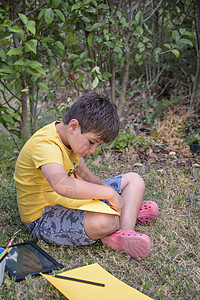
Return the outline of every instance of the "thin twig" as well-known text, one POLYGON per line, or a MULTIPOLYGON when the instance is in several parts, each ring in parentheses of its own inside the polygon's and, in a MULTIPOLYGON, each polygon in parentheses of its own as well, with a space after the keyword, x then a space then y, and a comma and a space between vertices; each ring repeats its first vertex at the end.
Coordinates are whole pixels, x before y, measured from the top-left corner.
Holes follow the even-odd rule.
POLYGON ((0 79, 1 84, 5 87, 12 96, 21 101, 21 99, 14 94, 0 79))
POLYGON ((148 21, 154 14, 158 9, 162 3, 164 1, 162 0, 158 3, 158 4, 154 10, 150 15, 151 16, 149 16, 141 22, 143 23, 141 24, 146 23, 146 21, 148 21))
MULTIPOLYGON (((1 105, 1 107, 5 104, 7 104, 9 108, 11 108, 16 114, 17 110, 10 105, 8 100, 7 100, 4 92, 2 91, 1 91, 4 99, 5 101, 5 103, 1 105)), ((10 102, 12 99, 11 97, 10 102)))

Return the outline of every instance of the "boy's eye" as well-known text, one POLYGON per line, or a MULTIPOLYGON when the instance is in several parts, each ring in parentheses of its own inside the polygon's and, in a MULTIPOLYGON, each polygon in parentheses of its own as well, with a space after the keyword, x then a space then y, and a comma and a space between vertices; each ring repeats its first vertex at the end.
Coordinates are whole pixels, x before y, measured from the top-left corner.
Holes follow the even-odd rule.
POLYGON ((91 145, 94 145, 94 141, 93 143, 90 139, 89 142, 91 145))

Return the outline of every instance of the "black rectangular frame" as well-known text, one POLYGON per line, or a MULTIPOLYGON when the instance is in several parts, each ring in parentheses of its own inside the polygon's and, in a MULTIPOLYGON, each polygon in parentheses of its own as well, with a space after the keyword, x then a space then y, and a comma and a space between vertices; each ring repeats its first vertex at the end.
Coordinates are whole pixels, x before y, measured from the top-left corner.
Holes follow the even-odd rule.
MULTIPOLYGON (((64 266, 63 265, 59 263, 48 254, 42 249, 32 241, 28 241, 26 242, 12 245, 12 248, 19 247, 17 246, 29 245, 38 251, 42 255, 51 262, 54 266, 53 266, 50 268, 45 267, 41 270, 32 272, 26 272, 28 273, 18 275, 14 274, 12 270, 8 268, 6 264, 5 269, 8 273, 10 277, 11 278, 18 282, 19 281, 23 280, 24 278, 30 274, 32 276, 36 276, 40 274, 41 273, 47 273, 60 268, 64 268, 64 266)), ((9 255, 8 254, 7 259, 9 259, 9 255)))

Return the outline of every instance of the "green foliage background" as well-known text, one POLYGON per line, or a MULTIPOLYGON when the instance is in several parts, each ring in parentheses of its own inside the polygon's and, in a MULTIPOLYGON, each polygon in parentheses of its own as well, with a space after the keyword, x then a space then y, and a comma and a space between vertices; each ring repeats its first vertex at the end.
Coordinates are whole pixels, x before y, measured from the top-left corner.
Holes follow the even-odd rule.
MULTIPOLYGON (((176 90, 180 87, 184 88, 184 93, 191 97, 190 110, 199 110, 199 67, 198 63, 199 43, 198 36, 200 27, 198 17, 200 9, 197 0, 191 4, 189 0, 141 2, 142 1, 72 0, 68 1, 60 0, 25 1, 17 0, 15 1, 0 1, 0 88, 1 92, 0 103, 0 122, 11 132, 18 136, 26 136, 29 127, 33 133, 43 103, 48 101, 54 104, 57 100, 55 91, 59 88, 64 88, 68 91, 75 91, 76 96, 83 92, 92 90, 101 91, 106 89, 117 106, 120 114, 127 103, 140 103, 145 93, 148 99, 152 99, 152 104, 164 96, 170 97, 171 91, 176 90)), ((65 97, 64 103, 68 106, 74 97, 65 97)))

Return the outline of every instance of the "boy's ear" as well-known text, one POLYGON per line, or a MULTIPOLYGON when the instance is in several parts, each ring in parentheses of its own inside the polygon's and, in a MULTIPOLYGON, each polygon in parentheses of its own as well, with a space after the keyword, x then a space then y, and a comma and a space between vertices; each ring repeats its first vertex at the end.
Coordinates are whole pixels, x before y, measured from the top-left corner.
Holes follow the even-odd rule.
POLYGON ((77 119, 72 119, 68 124, 68 129, 70 133, 72 133, 78 129, 80 128, 80 127, 79 123, 77 119))

